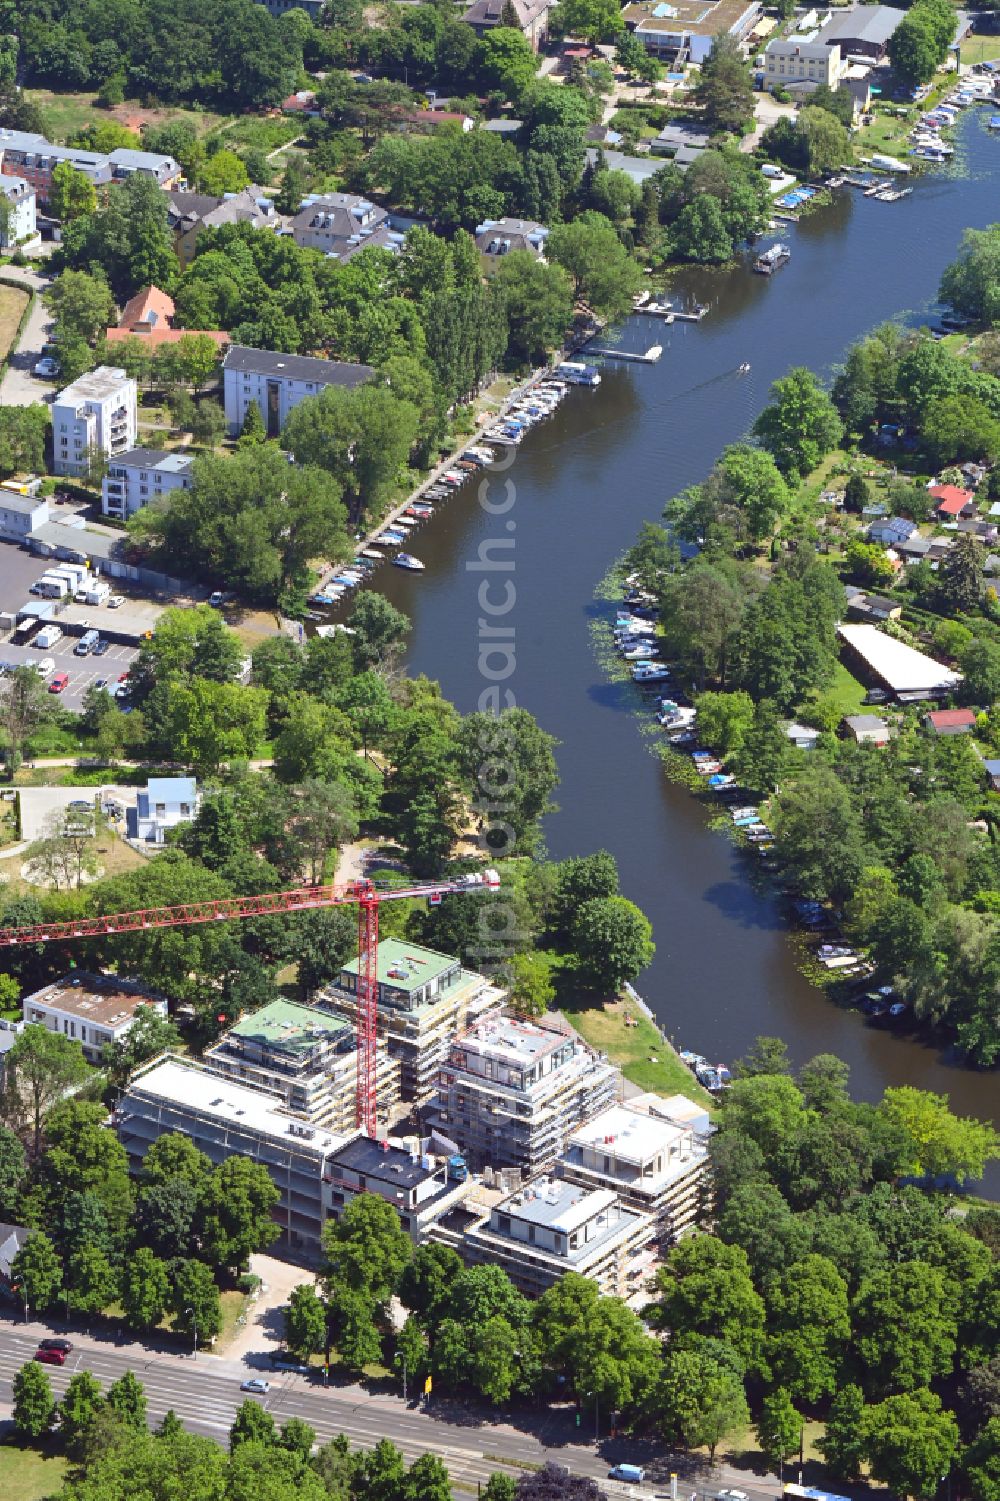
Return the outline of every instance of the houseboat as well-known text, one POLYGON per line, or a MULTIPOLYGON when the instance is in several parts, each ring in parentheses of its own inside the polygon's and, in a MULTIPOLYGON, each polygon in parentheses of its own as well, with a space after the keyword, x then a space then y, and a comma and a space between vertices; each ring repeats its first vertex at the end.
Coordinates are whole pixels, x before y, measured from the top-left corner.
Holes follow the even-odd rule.
POLYGON ((778 243, 768 249, 753 261, 753 271, 765 275, 770 275, 790 260, 791 253, 790 249, 786 244, 778 243))

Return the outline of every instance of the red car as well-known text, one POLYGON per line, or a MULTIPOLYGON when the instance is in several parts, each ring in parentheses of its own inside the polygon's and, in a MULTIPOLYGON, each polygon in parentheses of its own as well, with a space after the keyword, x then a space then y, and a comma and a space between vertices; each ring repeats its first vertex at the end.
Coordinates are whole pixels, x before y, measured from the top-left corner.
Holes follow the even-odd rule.
POLYGON ((65 690, 69 683, 69 676, 64 672, 55 674, 50 681, 48 687, 48 691, 52 694, 60 694, 65 690))
POLYGON ((49 1348, 39 1348, 36 1352, 34 1359, 39 1362, 59 1366, 63 1366, 67 1359, 67 1352, 61 1349, 49 1348))

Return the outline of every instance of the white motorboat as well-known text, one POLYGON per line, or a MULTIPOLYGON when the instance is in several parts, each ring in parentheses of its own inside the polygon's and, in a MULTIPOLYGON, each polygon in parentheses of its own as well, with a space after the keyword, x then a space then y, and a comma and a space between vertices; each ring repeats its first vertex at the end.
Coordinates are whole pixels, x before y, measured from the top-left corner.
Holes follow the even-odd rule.
POLYGON ((410 554, 401 551, 393 561, 396 566, 409 571, 424 571, 425 565, 422 561, 410 554))

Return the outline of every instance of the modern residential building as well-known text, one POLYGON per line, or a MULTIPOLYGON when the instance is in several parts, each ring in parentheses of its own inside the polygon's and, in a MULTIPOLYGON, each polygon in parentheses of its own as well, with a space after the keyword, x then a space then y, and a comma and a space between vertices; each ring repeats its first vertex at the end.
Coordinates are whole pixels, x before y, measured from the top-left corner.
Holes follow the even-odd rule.
POLYGON ((704 1212, 709 1173, 708 1145, 712 1127, 707 1109, 680 1095, 665 1098, 649 1093, 611 1106, 574 1130, 556 1168, 563 1178, 589 1189, 613 1189, 625 1206, 652 1217, 660 1243, 670 1244, 704 1212))
POLYGON ((838 47, 843 57, 873 63, 881 63, 887 55, 889 41, 906 15, 905 10, 882 5, 856 7, 839 14, 835 14, 819 31, 817 39, 820 43, 838 47))
POLYGON ((546 226, 535 222, 506 217, 498 220, 486 220, 475 229, 475 241, 481 257, 484 272, 487 276, 496 270, 501 263, 502 257, 514 250, 526 250, 540 260, 544 259, 544 245, 550 231, 546 226))
MULTIPOLYGON (((288 1108, 313 1123, 347 1136, 356 1129, 357 1087, 357 1058, 355 1034, 347 1020, 316 1007, 279 999, 242 1018, 204 1055, 212 1067, 228 1077, 282 1095, 288 1108)), ((387 1121, 399 1100, 399 1065, 380 1046, 377 1050, 377 1095, 379 1118, 387 1121)))
POLYGON ((102 509, 104 514, 123 520, 173 490, 192 488, 193 457, 180 451, 157 450, 139 447, 134 448, 110 461, 107 472, 102 482, 102 509))
POLYGON ((167 191, 174 187, 183 174, 180 164, 169 155, 125 148, 117 148, 110 153, 108 159, 110 163, 114 182, 118 183, 135 174, 144 174, 154 179, 160 187, 167 191))
POLYGON ((37 234, 36 213, 36 191, 24 178, 2 174, 0 178, 0 190, 7 202, 6 223, 0 222, 0 249, 7 250, 21 242, 32 239, 37 234))
POLYGON ((150 1007, 162 1016, 167 1016, 167 1001, 135 982, 112 975, 95 974, 84 971, 73 971, 61 979, 25 997, 22 1004, 24 1024, 37 1024, 79 1042, 89 1063, 99 1063, 105 1046, 121 1040, 131 1029, 142 1007, 150 1007))
POLYGON ((273 1212, 286 1250, 314 1257, 319 1253, 332 1154, 345 1144, 343 1137, 319 1128, 288 1111, 281 1095, 240 1085, 189 1059, 171 1055, 154 1060, 135 1073, 112 1118, 133 1169, 139 1168, 151 1144, 169 1131, 185 1134, 216 1166, 235 1154, 246 1156, 266 1166, 281 1197, 273 1212))
POLYGON ((730 34, 745 47, 764 13, 759 0, 708 0, 708 4, 696 0, 629 0, 622 13, 626 28, 634 34, 652 55, 674 66, 682 66, 690 62, 701 63, 707 55, 714 37, 721 33, 730 34))
POLYGON ((685 168, 693 163, 709 147, 710 133, 694 122, 672 121, 663 127, 659 134, 650 144, 650 153, 671 159, 678 167, 685 168))
MULTIPOLYGON (((539 1177, 480 1216, 476 1223, 465 1224, 458 1248, 468 1264, 499 1264, 524 1293, 537 1297, 570 1270, 595 1281, 603 1294, 629 1299, 641 1294, 654 1268, 656 1225, 650 1216, 625 1207, 615 1189, 587 1189, 566 1180, 539 1177)), ((445 1236, 450 1222, 468 1217, 465 1208, 443 1219, 445 1236)))
POLYGON ((225 415, 229 432, 233 437, 241 433, 250 403, 256 403, 270 438, 279 436, 292 410, 304 399, 318 394, 329 385, 352 389, 368 380, 375 372, 366 365, 272 352, 231 345, 223 362, 225 415))
POLYGON ((311 195, 303 200, 298 212, 291 221, 290 231, 298 246, 315 249, 346 262, 362 248, 377 247, 396 252, 402 247, 404 236, 390 228, 388 214, 386 210, 357 195, 339 192, 311 195))
POLYGON ((769 90, 785 87, 794 82, 807 82, 835 89, 846 72, 846 65, 838 44, 828 45, 820 40, 810 42, 798 40, 793 36, 786 39, 777 39, 768 43, 764 53, 764 87, 769 90))
POLYGON ((165 843, 167 831, 195 818, 200 800, 196 779, 192 777, 148 778, 146 790, 138 792, 136 808, 127 810, 128 838, 144 843, 161 845, 165 843))
POLYGON ((109 186, 114 178, 110 161, 106 155, 77 148, 52 145, 40 134, 8 129, 0 129, 0 174, 24 179, 36 193, 38 203, 44 206, 48 200, 53 170, 60 162, 67 162, 86 177, 98 189, 109 186))
POLYGON ((474 0, 473 4, 464 12, 461 18, 481 38, 496 27, 515 24, 537 52, 548 36, 550 13, 555 0, 474 0))
POLYGON ((471 1186, 467 1180, 459 1182, 450 1179, 447 1159, 409 1151, 387 1140, 377 1141, 357 1134, 331 1156, 327 1172, 327 1207, 329 1215, 338 1218, 348 1203, 362 1193, 376 1194, 390 1202, 399 1214, 402 1226, 416 1243, 422 1243, 433 1226, 465 1198, 471 1186))
MULTIPOLYGON (((500 1008, 506 994, 477 972, 465 970, 459 960, 406 941, 390 938, 379 943, 377 981, 377 1030, 391 1057, 399 1060, 401 1072, 402 1098, 419 1103, 431 1097, 439 1072, 455 1034, 463 1032, 489 1012, 500 1008)), ((318 992, 323 1005, 356 1025, 357 1016, 358 965, 356 959, 344 966, 337 983, 318 992)))
POLYGON ((456 1142, 472 1167, 518 1167, 528 1176, 555 1162, 578 1125, 610 1107, 617 1096, 619 1072, 605 1057, 592 1051, 575 1032, 557 1022, 531 1022, 494 1012, 454 1039, 438 1073, 436 1098, 428 1114, 429 1123, 444 1136, 456 1142))
POLYGON ((121 367, 100 366, 76 380, 56 395, 52 408, 53 468, 56 474, 74 476, 86 474, 94 452, 102 453, 109 459, 118 457, 135 446, 137 429, 137 384, 121 367))
POLYGON ((196 253, 198 236, 205 230, 232 223, 246 223, 251 227, 278 230, 283 222, 272 201, 260 186, 250 185, 240 191, 222 196, 180 191, 170 192, 168 199, 168 224, 174 236, 174 249, 183 270, 191 263, 196 253))

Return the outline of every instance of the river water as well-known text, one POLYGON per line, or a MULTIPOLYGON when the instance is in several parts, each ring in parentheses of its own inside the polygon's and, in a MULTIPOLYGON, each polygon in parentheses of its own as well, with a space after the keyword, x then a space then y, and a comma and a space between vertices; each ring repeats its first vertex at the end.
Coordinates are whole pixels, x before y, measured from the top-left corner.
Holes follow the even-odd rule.
MULTIPOLYGON (((407 668, 434 677, 463 712, 474 709, 484 689, 477 592, 487 578, 493 603, 506 598, 504 580, 513 579, 517 601, 499 623, 515 631, 516 667, 503 685, 559 740, 559 811, 546 821, 546 842, 554 859, 607 847, 617 857, 624 892, 645 910, 653 925, 658 951, 637 985, 674 1041, 725 1062, 739 1056, 759 1032, 783 1037, 797 1064, 819 1051, 833 1051, 851 1064, 853 1093, 873 1100, 888 1085, 905 1083, 949 1093, 961 1111, 1000 1119, 1000 1075, 964 1070, 937 1048, 870 1027, 856 1013, 839 1010, 801 976, 780 905, 751 882, 747 859, 707 826, 707 812, 682 787, 670 784, 640 731, 635 689, 608 681, 595 655, 591 626, 611 606, 595 603, 595 588, 647 519, 658 519, 669 496, 705 476, 724 445, 745 436, 776 378, 798 363, 828 377, 851 341, 888 317, 920 324, 932 311, 941 270, 955 255, 964 227, 982 227, 1000 217, 1000 138, 990 137, 982 110, 965 116, 956 143, 956 168, 918 180, 913 195, 893 204, 876 203, 849 189, 788 232, 792 261, 770 279, 742 267, 722 273, 693 268, 674 281, 669 295, 711 304, 702 324, 668 326, 648 318, 632 318, 622 333, 622 347, 639 351, 661 342, 664 356, 653 366, 606 363, 598 390, 577 390, 520 445, 508 474, 516 498, 504 515, 488 515, 477 501, 475 483, 462 488, 415 536, 413 546, 427 567, 420 576, 382 567, 375 582, 413 621, 407 668), (468 567, 492 540, 492 558, 514 559, 514 572, 484 573, 468 567), (742 361, 752 362, 749 376, 736 374, 742 361)), ((1000 1169, 987 1179, 986 1190, 1000 1198, 1000 1169)), ((491 498, 503 498, 502 481, 492 481, 491 498)))

